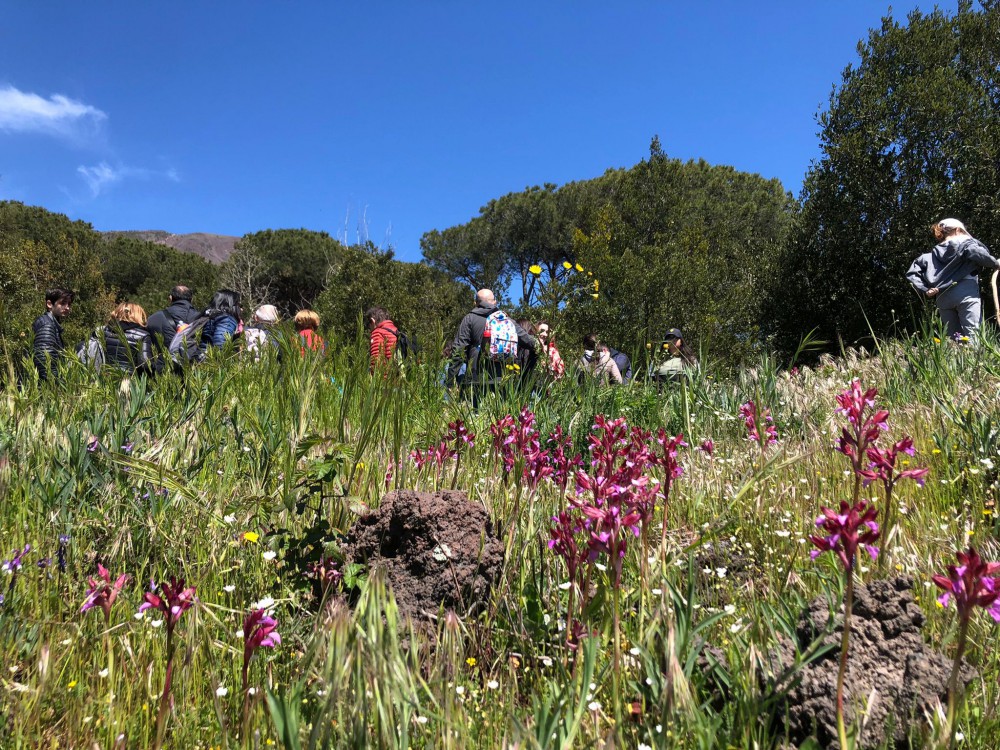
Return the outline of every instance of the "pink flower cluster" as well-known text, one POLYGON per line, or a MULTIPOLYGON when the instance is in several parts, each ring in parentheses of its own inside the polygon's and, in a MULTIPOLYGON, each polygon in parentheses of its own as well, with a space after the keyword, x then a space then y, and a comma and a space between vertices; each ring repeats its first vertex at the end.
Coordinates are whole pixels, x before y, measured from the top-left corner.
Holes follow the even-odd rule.
POLYGON ((930 470, 926 468, 915 468, 896 473, 896 461, 899 454, 915 455, 912 439, 907 435, 902 440, 898 441, 890 448, 884 450, 876 446, 869 446, 866 450, 866 455, 870 461, 869 468, 861 470, 857 473, 863 478, 865 486, 876 480, 880 480, 889 490, 900 480, 909 478, 915 480, 920 487, 924 486, 925 479, 930 470))
MULTIPOLYGON (((463 420, 457 420, 448 424, 448 430, 444 437, 436 444, 429 447, 424 451, 417 449, 412 450, 409 455, 418 470, 427 465, 436 465, 439 471, 447 461, 457 458, 461 449, 475 446, 475 434, 468 431, 467 427, 463 420)), ((387 470, 386 481, 387 487, 391 480, 391 474, 387 470)))
POLYGON ((861 472, 863 459, 868 446, 877 440, 881 432, 888 430, 888 410, 875 410, 875 400, 878 389, 872 388, 862 391, 859 379, 855 378, 844 392, 835 396, 839 406, 835 409, 836 413, 846 415, 850 426, 843 426, 841 436, 837 439, 836 449, 850 458, 855 467, 856 472, 861 472))
POLYGON ((1000 577, 995 577, 1000 571, 1000 562, 984 562, 974 547, 970 547, 966 552, 957 552, 958 565, 947 565, 947 575, 934 575, 932 581, 945 592, 937 599, 945 608, 954 597, 960 620, 967 623, 975 607, 985 608, 996 622, 1000 622, 1000 577))
POLYGON ((81 614, 94 607, 99 607, 104 613, 105 619, 109 620, 111 610, 121 591, 130 578, 127 574, 120 574, 112 585, 110 571, 98 562, 98 578, 89 577, 89 586, 86 598, 80 610, 81 614))
POLYGON ((748 433, 748 439, 761 445, 762 450, 778 442, 778 435, 769 408, 760 409, 752 399, 739 406, 739 416, 744 420, 748 433), (763 429, 763 437, 760 433, 763 429))
POLYGON ((140 613, 150 609, 156 610, 164 614, 166 621, 168 632, 171 632, 181 617, 195 602, 195 587, 185 587, 185 579, 172 576, 170 582, 158 586, 151 586, 151 591, 144 593, 144 601, 139 608, 140 613), (158 587, 162 596, 154 593, 158 587))
POLYGON ((826 532, 826 536, 810 535, 809 539, 818 548, 810 553, 812 560, 827 550, 836 553, 848 574, 853 570, 856 554, 859 547, 863 547, 873 560, 877 558, 878 550, 874 545, 880 535, 879 527, 876 520, 878 510, 862 501, 853 506, 841 500, 839 513, 827 507, 821 507, 822 514, 816 521, 816 526, 826 532))
POLYGON ((570 478, 582 461, 579 455, 570 456, 572 449, 572 439, 564 434, 560 425, 546 439, 546 448, 542 449, 541 436, 536 426, 536 415, 524 406, 518 416, 508 415, 495 422, 490 428, 493 439, 494 450, 503 462, 505 476, 515 471, 519 461, 523 462, 522 479, 530 489, 536 489, 542 480, 548 479, 564 490, 570 478))

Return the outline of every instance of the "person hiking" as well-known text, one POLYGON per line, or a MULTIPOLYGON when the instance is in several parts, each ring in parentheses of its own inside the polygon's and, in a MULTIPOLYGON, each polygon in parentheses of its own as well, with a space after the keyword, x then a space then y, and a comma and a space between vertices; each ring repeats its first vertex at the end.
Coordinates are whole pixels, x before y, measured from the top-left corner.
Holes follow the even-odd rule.
POLYGON ((370 344, 369 348, 370 368, 372 372, 381 364, 391 361, 396 349, 399 332, 390 317, 388 311, 381 307, 375 306, 364 312, 365 328, 369 335, 370 344))
POLYGON ((536 340, 498 308, 494 293, 488 289, 481 289, 476 293, 475 306, 461 321, 452 344, 452 352, 447 380, 448 387, 454 384, 463 364, 467 365, 465 381, 460 391, 464 395, 471 390, 474 409, 478 405, 480 398, 487 393, 496 390, 508 368, 516 364, 520 347, 536 349, 536 340))
POLYGON ((239 293, 226 289, 221 289, 214 294, 209 307, 203 314, 208 319, 201 331, 201 347, 204 352, 211 348, 221 348, 236 335, 240 328, 242 313, 240 307, 240 298, 239 293))
POLYGON ((32 326, 33 340, 33 362, 40 378, 44 380, 54 375, 58 362, 65 356, 65 347, 62 334, 62 322, 70 313, 75 294, 71 290, 60 288, 53 288, 46 291, 45 298, 46 311, 34 321, 32 326))
POLYGON ((539 344, 539 354, 544 361, 547 372, 554 380, 559 380, 565 375, 565 364, 551 334, 551 325, 543 319, 536 324, 536 334, 539 344))
POLYGON ((320 316, 314 311, 306 309, 297 312, 294 318, 294 325, 297 333, 300 338, 301 352, 303 356, 309 351, 321 353, 325 352, 326 345, 323 339, 317 332, 320 325, 320 316))
POLYGON ((121 302, 112 312, 111 319, 102 331, 104 348, 103 364, 115 366, 123 372, 149 375, 154 373, 154 362, 152 337, 146 326, 147 322, 146 312, 140 305, 130 302, 121 302))
POLYGON ((1000 261, 993 257, 985 246, 970 235, 962 222, 953 218, 947 218, 932 226, 931 230, 938 244, 930 252, 920 255, 906 272, 906 278, 918 293, 934 300, 949 337, 972 337, 983 321, 977 274, 979 268, 994 269, 1000 268, 1000 261))
POLYGON ((651 376, 658 386, 658 390, 662 388, 662 383, 678 381, 690 377, 692 371, 698 369, 698 359, 689 345, 684 341, 682 332, 676 328, 671 328, 666 332, 661 347, 661 353, 667 357, 659 366, 651 366, 651 376))
POLYGON ((158 311, 149 316, 145 326, 151 335, 153 344, 157 351, 162 353, 166 351, 178 329, 185 325, 193 322, 200 317, 201 312, 192 305, 192 290, 186 286, 178 285, 172 288, 168 296, 169 304, 166 308, 158 311))
MULTIPOLYGON (((592 344, 593 349, 585 349, 579 364, 582 373, 588 374, 601 384, 622 384, 623 377, 618 366, 611 353, 611 348, 605 343, 594 340, 592 344)), ((585 341, 586 346, 589 340, 585 341)))
MULTIPOLYGON (((632 378, 633 373, 630 358, 625 354, 609 346, 605 343, 608 349, 611 358, 615 363, 622 380, 620 382, 628 383, 632 378)), ((584 355, 577 365, 586 370, 592 370, 591 361, 594 356, 596 346, 598 342, 598 336, 592 332, 584 336, 583 341, 584 355)))
POLYGON ((277 338, 273 327, 279 323, 280 318, 277 308, 269 303, 257 308, 252 317, 251 325, 244 329, 245 351, 249 353, 255 361, 259 361, 268 348, 274 348, 281 357, 277 338))

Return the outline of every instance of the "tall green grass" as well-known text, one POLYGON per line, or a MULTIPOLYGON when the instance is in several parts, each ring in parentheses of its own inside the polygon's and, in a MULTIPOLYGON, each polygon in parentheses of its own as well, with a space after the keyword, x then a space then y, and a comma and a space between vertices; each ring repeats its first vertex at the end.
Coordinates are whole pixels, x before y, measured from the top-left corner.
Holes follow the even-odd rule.
MULTIPOLYGON (((929 330, 908 340, 880 341, 872 354, 851 351, 793 375, 767 357, 756 367, 719 380, 708 370, 661 393, 640 382, 612 389, 566 381, 512 386, 485 400, 478 412, 439 385, 442 362, 412 362, 384 377, 370 375, 362 343, 351 343, 320 356, 302 357, 294 346, 254 364, 226 351, 182 374, 149 381, 68 365, 58 383, 16 382, 16 363, 5 362, 0 415, 0 558, 29 542, 33 547, 18 575, 0 577, 0 744, 4 747, 143 747, 152 743, 164 667, 165 634, 153 616, 134 617, 148 582, 180 574, 197 587, 199 602, 178 624, 179 655, 167 744, 171 747, 589 747, 780 747, 781 705, 758 678, 776 633, 789 632, 801 607, 814 595, 836 595, 832 568, 809 561, 805 539, 820 504, 834 504, 851 492, 846 463, 831 447, 838 430, 833 397, 855 376, 879 388, 894 435, 912 434, 918 451, 912 462, 933 469, 926 487, 898 487, 898 532, 891 541, 893 571, 861 568, 862 579, 896 572, 914 576, 930 642, 948 650, 954 637, 954 621, 926 584, 960 544, 976 543, 989 559, 998 559, 996 507, 1000 461, 1000 345, 989 331, 973 346, 955 346, 929 330), (595 632, 572 655, 566 648, 564 569, 547 548, 549 519, 567 503, 549 484, 532 493, 504 473, 490 446, 489 424, 528 405, 536 413, 542 435, 561 424, 583 455, 595 415, 624 416, 632 425, 683 433, 692 447, 711 437, 715 457, 691 449, 681 454, 685 472, 673 489, 667 557, 630 546, 622 594, 625 702, 636 709, 622 725, 613 722, 611 615, 602 580, 585 616, 595 632), (387 486, 425 490, 451 483, 414 467, 407 453, 439 439, 453 420, 464 419, 479 438, 458 471, 457 485, 499 522, 509 554, 499 586, 466 617, 442 611, 431 621, 402 621, 381 573, 351 580, 353 609, 338 598, 317 601, 304 562, 338 552, 338 540, 360 513, 377 506, 387 486), (279 649, 259 653, 252 664, 251 732, 241 738, 240 626, 249 607, 271 599, 284 641, 279 649), (98 612, 78 612, 97 563, 133 577, 106 626, 98 612), (771 409, 782 441, 766 456, 746 440, 736 409, 750 398, 771 409), (750 574, 701 568, 697 558, 705 541, 723 542, 753 562, 750 574), (705 671, 698 663, 708 642, 728 656, 705 671), (60 534, 70 535, 65 572, 55 559, 60 534), (647 581, 640 576, 640 554, 653 557, 647 581), (729 687, 729 701, 714 699, 719 680, 729 687)), ((1000 667, 992 621, 982 616, 974 622, 968 659, 980 672, 960 720, 966 747, 989 749, 1000 732, 1000 667)))

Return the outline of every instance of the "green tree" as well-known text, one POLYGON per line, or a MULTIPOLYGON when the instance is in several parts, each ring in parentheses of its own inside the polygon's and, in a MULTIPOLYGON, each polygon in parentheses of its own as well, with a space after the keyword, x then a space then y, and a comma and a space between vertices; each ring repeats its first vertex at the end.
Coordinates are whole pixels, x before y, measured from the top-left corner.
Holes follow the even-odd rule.
POLYGON ((399 329, 417 338, 423 347, 437 346, 440 338, 450 336, 461 317, 471 306, 473 297, 469 287, 454 281, 441 271, 422 263, 408 263, 395 260, 391 250, 381 250, 369 243, 345 248, 342 258, 331 271, 330 283, 317 300, 316 307, 323 319, 324 325, 335 337, 348 338, 357 335, 364 311, 375 305, 385 307, 399 329))
POLYGON ((3 308, 0 318, 0 333, 10 342, 26 342, 32 321, 45 310, 44 291, 55 286, 67 287, 76 293, 73 310, 65 325, 64 337, 69 347, 85 338, 94 327, 105 320, 113 305, 113 297, 106 288, 99 248, 102 242, 100 235, 87 223, 69 220, 66 216, 16 202, 0 202, 0 292, 3 308))
POLYGON ((328 272, 343 258, 344 246, 327 233, 301 229, 271 229, 245 235, 236 245, 234 255, 223 268, 223 275, 246 276, 247 267, 233 268, 252 255, 260 261, 252 264, 252 277, 247 287, 255 290, 266 289, 271 302, 279 307, 284 315, 292 315, 299 309, 311 307, 326 286, 328 272))
POLYGON ((822 155, 808 172, 802 193, 802 225, 783 262, 790 271, 790 282, 774 311, 787 337, 817 327, 824 338, 854 341, 869 334, 869 324, 877 334, 890 329, 897 314, 918 301, 903 276, 913 258, 933 245, 929 225, 949 215, 962 219, 974 234, 995 250, 1000 242, 1000 85, 1000 2, 985 0, 977 8, 963 0, 954 16, 936 8, 932 13, 911 12, 903 24, 889 14, 859 47, 860 62, 845 69, 839 86, 832 91, 828 109, 819 116, 822 155))

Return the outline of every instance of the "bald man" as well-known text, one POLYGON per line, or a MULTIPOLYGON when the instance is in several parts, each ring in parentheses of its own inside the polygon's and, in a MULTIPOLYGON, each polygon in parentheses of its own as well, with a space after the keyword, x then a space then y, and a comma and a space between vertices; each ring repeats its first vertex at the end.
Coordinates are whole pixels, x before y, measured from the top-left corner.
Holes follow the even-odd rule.
MULTIPOLYGON (((499 311, 494 293, 488 289, 480 289, 476 294, 476 301, 474 309, 464 317, 458 328, 452 347, 452 357, 449 368, 447 383, 452 385, 463 363, 467 363, 467 373, 463 386, 467 386, 472 391, 474 405, 478 404, 479 396, 487 391, 494 390, 503 377, 505 370, 505 363, 492 361, 488 355, 488 339, 485 343, 487 355, 482 355, 488 318, 499 311)), ((536 340, 514 322, 519 347, 524 347, 534 351, 536 347, 536 340)))

